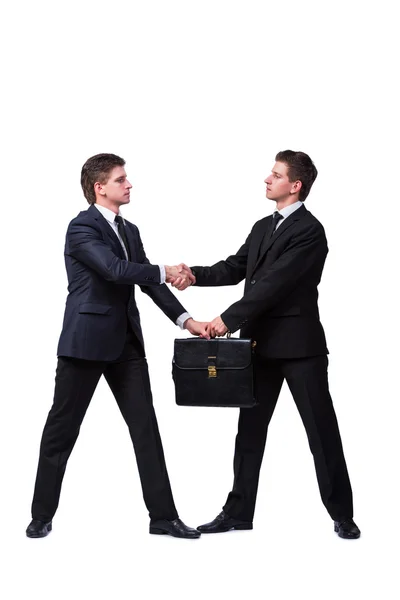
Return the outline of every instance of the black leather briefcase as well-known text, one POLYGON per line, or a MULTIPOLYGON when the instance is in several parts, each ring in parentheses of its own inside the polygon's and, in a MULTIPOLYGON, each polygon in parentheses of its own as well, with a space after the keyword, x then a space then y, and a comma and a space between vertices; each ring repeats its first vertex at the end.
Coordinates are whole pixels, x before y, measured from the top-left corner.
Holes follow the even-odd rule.
POLYGON ((200 338, 189 338, 187 339, 176 339, 174 345, 173 369, 172 371, 176 394, 176 404, 185 406, 250 407, 255 405, 253 389, 253 366, 252 362, 253 352, 251 339, 229 338, 219 338, 208 340, 200 338))

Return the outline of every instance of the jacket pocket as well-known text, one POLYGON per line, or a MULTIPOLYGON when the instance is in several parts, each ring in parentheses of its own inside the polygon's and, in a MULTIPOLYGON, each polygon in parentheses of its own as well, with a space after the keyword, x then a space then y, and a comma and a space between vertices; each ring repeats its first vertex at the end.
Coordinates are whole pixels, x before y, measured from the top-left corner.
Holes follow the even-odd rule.
POLYGON ((93 303, 84 303, 79 306, 79 314, 89 314, 110 315, 112 308, 112 306, 93 303))

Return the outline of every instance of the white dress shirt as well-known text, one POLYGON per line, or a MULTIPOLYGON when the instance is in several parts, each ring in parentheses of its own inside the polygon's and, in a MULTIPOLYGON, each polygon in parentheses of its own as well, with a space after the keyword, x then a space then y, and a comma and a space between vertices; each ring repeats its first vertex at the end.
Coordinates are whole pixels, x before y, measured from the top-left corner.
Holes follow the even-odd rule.
MULTIPOLYGON (((99 211, 107 221, 117 236, 121 244, 125 257, 127 261, 129 260, 126 247, 119 233, 118 226, 115 220, 115 213, 109 209, 97 204, 93 204, 99 211)), ((176 321, 176 324, 182 329, 184 329, 183 325, 186 320, 192 316, 189 313, 185 312, 181 315, 180 315, 176 321)), ((158 265, 160 270, 160 284, 165 283, 166 278, 166 274, 164 265, 158 265)), ((123 218, 120 212, 117 214, 123 218)))
POLYGON ((285 207, 280 210, 277 211, 283 218, 279 220, 275 229, 275 231, 278 229, 287 217, 294 213, 294 212, 300 208, 303 204, 301 201, 298 201, 285 207))

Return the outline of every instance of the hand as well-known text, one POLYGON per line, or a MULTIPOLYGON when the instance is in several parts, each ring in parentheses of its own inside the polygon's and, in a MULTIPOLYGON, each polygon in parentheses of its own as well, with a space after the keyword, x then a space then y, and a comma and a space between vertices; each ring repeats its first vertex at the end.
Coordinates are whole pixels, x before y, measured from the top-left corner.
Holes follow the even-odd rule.
POLYGON ((184 324, 184 328, 186 329, 193 335, 199 336, 201 338, 211 339, 207 331, 207 326, 210 324, 206 322, 200 322, 196 321, 189 317, 184 324))
POLYGON ((223 336, 227 333, 228 329, 222 320, 220 316, 218 316, 212 321, 207 325, 207 332, 212 338, 217 337, 223 336))
POLYGON ((181 273, 183 269, 178 266, 171 266, 165 265, 166 282, 168 283, 172 283, 176 278, 181 277, 181 273))
POLYGON ((181 291, 185 290, 188 287, 196 282, 196 278, 190 268, 186 264, 182 263, 176 268, 181 269, 179 277, 172 282, 172 286, 176 288, 181 291), (186 277, 186 282, 185 280, 186 277))
POLYGON ((166 282, 172 284, 179 278, 181 284, 186 286, 191 284, 188 282, 189 278, 189 274, 183 271, 183 267, 179 265, 177 266, 171 266, 165 265, 166 282))

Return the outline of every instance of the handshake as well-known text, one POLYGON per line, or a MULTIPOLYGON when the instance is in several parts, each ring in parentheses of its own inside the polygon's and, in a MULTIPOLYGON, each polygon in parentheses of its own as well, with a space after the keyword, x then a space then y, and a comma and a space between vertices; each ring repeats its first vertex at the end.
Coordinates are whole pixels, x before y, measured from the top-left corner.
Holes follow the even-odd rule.
MULTIPOLYGON (((186 329, 193 335, 208 339, 225 335, 227 333, 228 329, 222 320, 220 316, 218 316, 210 322, 200 322, 190 318, 187 319, 184 324, 184 328, 186 329)), ((178 290, 182 291, 196 282, 196 278, 190 268, 186 264, 182 263, 176 266, 165 266, 166 276, 166 282, 169 283, 178 290)))
POLYGON ((196 282, 196 278, 189 267, 183 263, 176 266, 165 266, 166 276, 166 282, 171 284, 173 288, 174 287, 181 291, 185 290, 188 287, 196 282))

